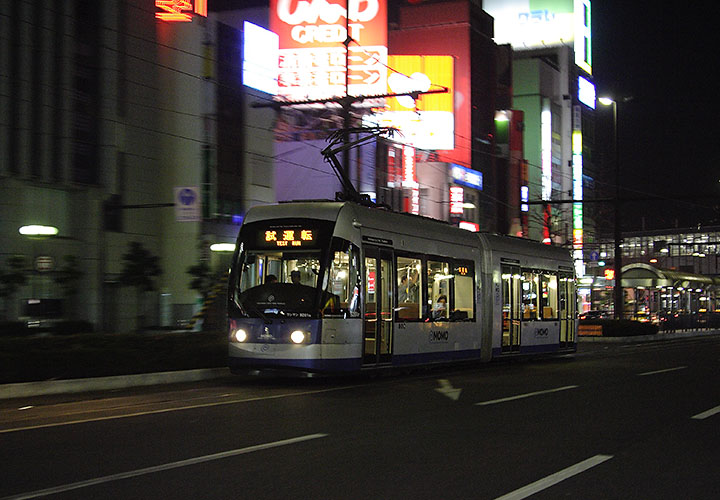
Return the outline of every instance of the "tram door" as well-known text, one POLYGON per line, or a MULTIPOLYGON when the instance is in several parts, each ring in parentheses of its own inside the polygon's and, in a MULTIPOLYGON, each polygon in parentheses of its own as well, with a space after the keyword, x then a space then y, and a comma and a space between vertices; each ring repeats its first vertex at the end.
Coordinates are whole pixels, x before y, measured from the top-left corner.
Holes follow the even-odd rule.
POLYGON ((560 332, 560 348, 566 348, 572 345, 575 341, 575 319, 577 307, 577 301, 574 281, 571 274, 560 273, 559 278, 559 310, 560 332))
POLYGON ((392 250, 375 247, 365 247, 365 298, 364 335, 364 350, 363 363, 367 365, 382 363, 387 363, 391 361, 393 341, 393 293, 392 250))
POLYGON ((502 265, 502 295, 503 299, 502 310, 502 353, 519 352, 520 348, 521 294, 520 268, 516 266, 502 265))

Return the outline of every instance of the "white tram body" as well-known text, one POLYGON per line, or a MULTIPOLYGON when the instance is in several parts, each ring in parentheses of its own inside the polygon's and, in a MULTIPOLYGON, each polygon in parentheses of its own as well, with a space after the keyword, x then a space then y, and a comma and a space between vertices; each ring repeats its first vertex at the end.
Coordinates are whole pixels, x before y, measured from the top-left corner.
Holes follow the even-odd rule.
POLYGON ((391 367, 405 367, 466 360, 480 360, 541 353, 566 353, 576 351, 576 300, 573 264, 568 250, 518 238, 466 231, 439 221, 346 202, 295 202, 255 207, 248 212, 239 233, 231 269, 228 292, 229 366, 234 373, 266 369, 295 369, 308 372, 350 372, 391 367))

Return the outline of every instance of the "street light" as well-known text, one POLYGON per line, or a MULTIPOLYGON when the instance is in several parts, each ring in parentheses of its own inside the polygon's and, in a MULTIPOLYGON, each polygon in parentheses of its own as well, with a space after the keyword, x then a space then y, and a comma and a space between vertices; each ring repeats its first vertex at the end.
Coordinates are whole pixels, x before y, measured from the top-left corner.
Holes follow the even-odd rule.
POLYGON ((58 228, 53 226, 39 225, 27 225, 19 228, 18 231, 21 235, 32 237, 54 236, 58 234, 58 228))
MULTIPOLYGON (((622 272, 621 225, 620 172, 619 138, 618 129, 618 100, 606 96, 598 97, 598 100, 602 105, 613 107, 613 113, 615 177, 614 244, 615 261, 614 309, 614 315, 615 319, 623 319, 624 299, 622 284, 622 272)), ((631 97, 622 97, 619 102, 627 102, 633 99, 631 97)))

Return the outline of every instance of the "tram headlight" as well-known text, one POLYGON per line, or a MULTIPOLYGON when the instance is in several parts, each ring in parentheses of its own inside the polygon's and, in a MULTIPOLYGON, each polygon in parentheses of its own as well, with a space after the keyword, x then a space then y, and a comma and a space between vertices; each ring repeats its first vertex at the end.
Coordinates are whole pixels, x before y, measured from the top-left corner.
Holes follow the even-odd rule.
POLYGON ((291 333, 290 337, 291 341, 295 344, 300 344, 306 341, 306 333, 300 330, 296 330, 291 333))
POLYGON ((248 336, 247 332, 243 329, 241 328, 237 328, 232 334, 232 339, 233 341, 241 343, 246 341, 248 337, 248 336))

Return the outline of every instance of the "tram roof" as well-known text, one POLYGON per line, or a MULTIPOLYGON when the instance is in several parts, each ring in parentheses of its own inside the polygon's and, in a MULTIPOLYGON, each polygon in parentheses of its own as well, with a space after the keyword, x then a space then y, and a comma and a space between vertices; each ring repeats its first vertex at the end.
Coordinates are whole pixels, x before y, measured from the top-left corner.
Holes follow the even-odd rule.
POLYGON ((249 210, 244 222, 248 223, 268 219, 307 217, 321 220, 355 222, 369 229, 422 237, 430 239, 474 246, 481 245, 493 251, 531 255, 542 258, 565 261, 572 266, 572 261, 568 248, 549 245, 542 245, 536 241, 510 236, 484 232, 474 233, 432 218, 378 208, 364 206, 351 202, 321 200, 284 202, 278 204, 256 206, 249 210))

